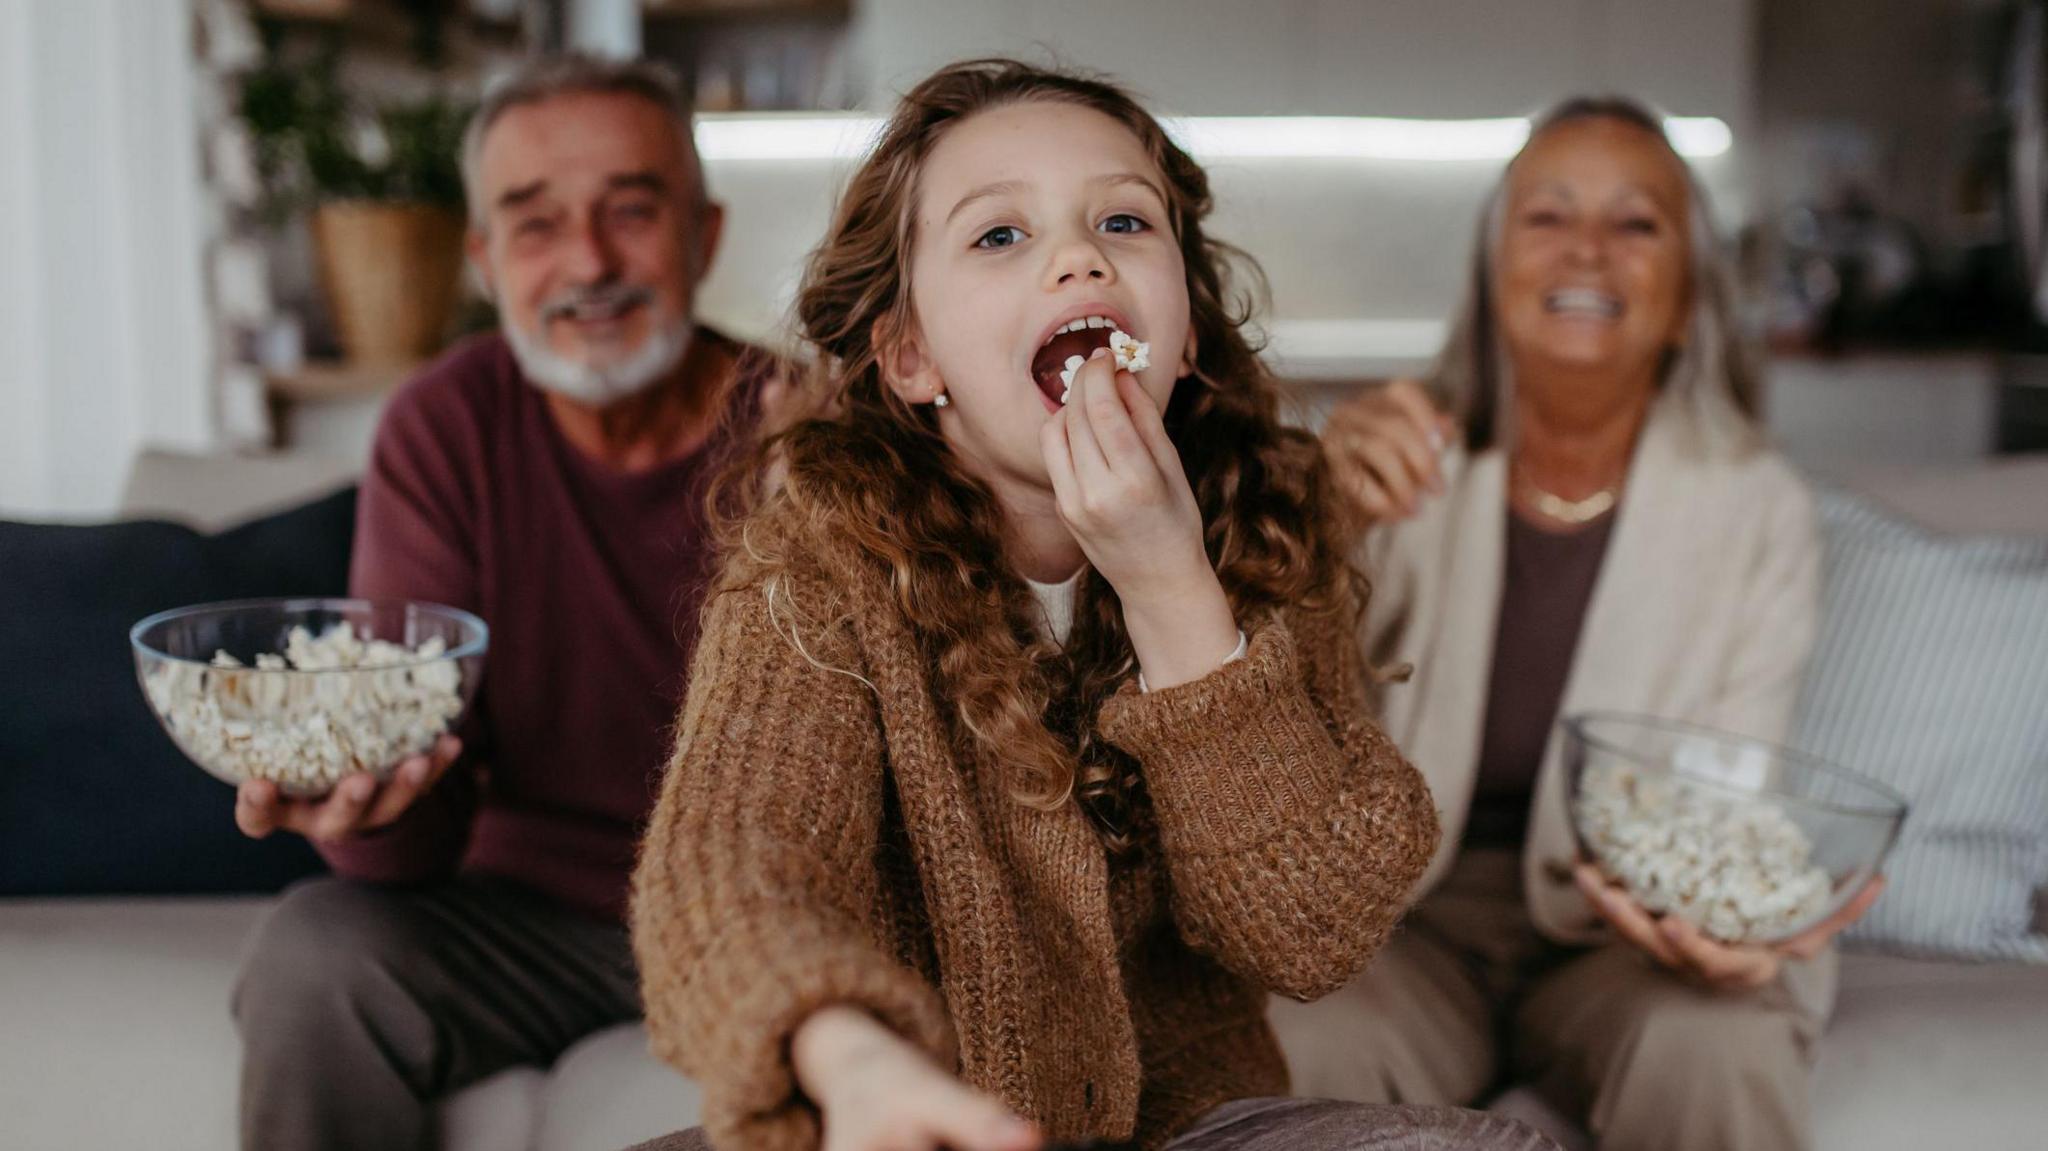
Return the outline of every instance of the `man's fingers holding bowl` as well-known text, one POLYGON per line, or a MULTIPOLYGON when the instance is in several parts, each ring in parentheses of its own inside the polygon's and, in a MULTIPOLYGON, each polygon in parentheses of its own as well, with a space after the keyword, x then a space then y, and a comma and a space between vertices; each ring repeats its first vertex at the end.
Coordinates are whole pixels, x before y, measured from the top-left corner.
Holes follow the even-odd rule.
POLYGON ((365 813, 374 799, 379 787, 378 781, 368 773, 360 772, 344 778, 327 797, 314 804, 300 809, 305 818, 304 835, 317 841, 329 843, 338 842, 359 830, 365 813))
POLYGON ((264 839, 278 829, 282 822, 276 784, 267 780, 246 780, 238 786, 234 817, 238 828, 249 838, 264 839))
POLYGON ((369 830, 385 826, 399 818, 423 792, 429 789, 446 769, 447 763, 431 756, 416 756, 402 762, 385 782, 377 788, 375 798, 361 818, 358 830, 369 830))

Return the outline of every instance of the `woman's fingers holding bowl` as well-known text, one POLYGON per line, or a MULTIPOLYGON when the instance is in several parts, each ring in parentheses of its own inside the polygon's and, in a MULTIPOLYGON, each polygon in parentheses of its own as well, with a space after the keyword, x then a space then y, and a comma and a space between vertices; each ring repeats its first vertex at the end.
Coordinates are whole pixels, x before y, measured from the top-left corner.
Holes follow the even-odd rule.
POLYGON ((1776 949, 1783 956, 1799 960, 1810 960, 1820 955, 1836 936, 1863 916, 1882 894, 1885 887, 1884 876, 1875 876, 1842 907, 1825 920, 1797 936, 1778 945, 1776 949))
POLYGON ((1777 978, 1780 962, 1776 955, 1766 948, 1725 945, 1712 940, 1691 923, 1677 916, 1666 916, 1659 922, 1659 929, 1683 964, 1683 969, 1699 981, 1718 990, 1748 990, 1764 986, 1777 978))
POLYGON ((1624 892, 1608 884, 1604 876, 1591 863, 1579 862, 1573 869, 1573 881, 1601 918, 1623 938, 1667 967, 1680 970, 1686 965, 1670 943, 1661 935, 1653 918, 1624 892))
POLYGON ((1766 947, 1723 944, 1713 939, 1679 915, 1654 916, 1624 891, 1608 883, 1596 866, 1581 860, 1573 869, 1574 882, 1602 918, 1622 937, 1669 969, 1716 991, 1738 991, 1759 988, 1775 980, 1781 968, 1778 952, 1766 947))

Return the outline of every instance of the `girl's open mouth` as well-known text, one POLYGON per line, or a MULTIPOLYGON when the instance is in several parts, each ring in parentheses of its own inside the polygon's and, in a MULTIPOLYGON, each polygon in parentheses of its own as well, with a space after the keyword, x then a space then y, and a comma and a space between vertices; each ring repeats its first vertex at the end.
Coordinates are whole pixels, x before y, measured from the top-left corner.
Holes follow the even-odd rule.
POLYGON ((1117 352, 1119 367, 1137 371, 1149 366, 1145 345, 1119 330, 1115 322, 1104 316, 1094 315, 1073 320, 1052 334, 1032 358, 1031 373, 1034 382, 1044 396, 1056 406, 1066 402, 1073 372, 1089 359, 1098 348, 1117 352))

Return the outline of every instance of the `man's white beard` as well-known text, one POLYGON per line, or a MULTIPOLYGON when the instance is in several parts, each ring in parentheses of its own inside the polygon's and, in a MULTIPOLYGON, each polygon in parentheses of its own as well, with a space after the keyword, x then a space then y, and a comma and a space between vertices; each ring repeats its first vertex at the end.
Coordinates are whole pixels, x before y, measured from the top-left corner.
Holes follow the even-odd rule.
POLYGON ((694 322, 685 315, 657 327, 643 340, 643 346, 624 361, 600 368, 557 355, 539 338, 508 317, 502 327, 510 347, 526 378, 539 387, 590 406, 605 407, 641 392, 673 371, 687 352, 694 330, 694 322))

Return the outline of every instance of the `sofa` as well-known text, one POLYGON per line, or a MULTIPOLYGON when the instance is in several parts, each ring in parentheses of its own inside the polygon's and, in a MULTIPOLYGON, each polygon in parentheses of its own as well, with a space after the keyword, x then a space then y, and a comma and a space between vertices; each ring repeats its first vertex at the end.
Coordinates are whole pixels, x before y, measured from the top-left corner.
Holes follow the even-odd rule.
MULTIPOLYGON (((233 1147, 238 1043, 225 1007, 243 942, 275 898, 265 893, 188 895, 0 895, 0 1149, 130 1145, 172 1151, 233 1147)), ((1873 1151, 1947 1145, 1986 1150, 2048 1145, 2048 966, 1940 961, 1853 950, 1844 955, 1838 1009, 1819 1053, 1814 1104, 1819 1151, 1873 1151)), ((694 1122, 700 1101, 694 1085, 650 1057, 639 1026, 622 1026, 588 1037, 547 1068, 511 1069, 442 1101, 443 1146, 460 1151, 614 1149, 694 1122)), ((1931 527, 2048 537, 2048 458, 1962 471, 1858 476, 1858 489, 1931 527)), ((140 460, 130 486, 132 507, 215 526, 346 481, 344 467, 150 456, 140 460)), ((1545 1127, 1571 1148, 1591 1143, 1529 1091, 1515 1089, 1492 1105, 1545 1127)), ((1331 1011, 1297 1024, 1324 1031, 1324 1040, 1292 1044, 1341 1060, 1346 1019, 1331 1011)), ((96 850, 121 852, 124 828, 95 825, 88 815, 76 834, 96 850)), ((199 778, 218 800, 210 835, 233 837, 228 789, 199 778)), ((0 808, 0 838, 13 817, 0 808)))

